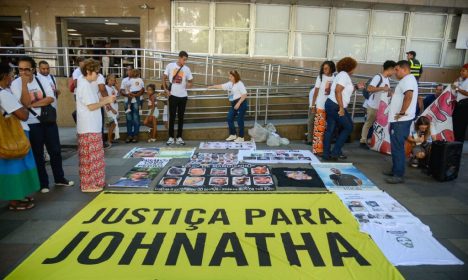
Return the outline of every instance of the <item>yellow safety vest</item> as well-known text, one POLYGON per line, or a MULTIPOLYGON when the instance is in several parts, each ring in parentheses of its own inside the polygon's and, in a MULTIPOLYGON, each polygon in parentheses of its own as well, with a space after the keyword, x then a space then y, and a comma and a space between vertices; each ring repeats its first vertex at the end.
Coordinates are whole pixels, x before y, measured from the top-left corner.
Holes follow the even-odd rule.
POLYGON ((422 64, 417 60, 409 60, 410 64, 410 65, 411 75, 412 73, 415 77, 419 77, 421 72, 422 64))

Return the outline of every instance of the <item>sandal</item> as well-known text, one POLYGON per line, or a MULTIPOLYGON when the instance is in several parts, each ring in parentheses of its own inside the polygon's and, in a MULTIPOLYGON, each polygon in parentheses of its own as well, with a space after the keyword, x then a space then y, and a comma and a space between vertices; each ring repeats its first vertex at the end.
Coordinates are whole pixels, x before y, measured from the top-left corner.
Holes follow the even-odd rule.
POLYGON ((20 201, 26 203, 30 202, 34 202, 35 200, 34 198, 30 196, 26 196, 23 200, 20 201))
POLYGON ((11 201, 8 206, 8 209, 12 211, 23 211, 31 209, 36 206, 35 205, 35 204, 31 202, 15 201, 11 201))

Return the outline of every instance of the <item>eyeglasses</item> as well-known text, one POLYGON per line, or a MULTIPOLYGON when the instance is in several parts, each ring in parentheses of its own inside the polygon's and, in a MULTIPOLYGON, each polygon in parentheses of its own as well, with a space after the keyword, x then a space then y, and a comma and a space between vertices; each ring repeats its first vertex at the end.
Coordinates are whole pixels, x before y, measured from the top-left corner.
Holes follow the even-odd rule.
POLYGON ((21 72, 30 72, 34 69, 30 68, 18 68, 18 71, 21 72))

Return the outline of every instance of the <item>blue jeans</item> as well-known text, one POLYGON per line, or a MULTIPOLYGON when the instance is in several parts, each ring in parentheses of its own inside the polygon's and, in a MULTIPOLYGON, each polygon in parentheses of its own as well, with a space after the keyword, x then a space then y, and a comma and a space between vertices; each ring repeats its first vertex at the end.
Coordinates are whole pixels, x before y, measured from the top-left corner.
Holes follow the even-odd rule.
POLYGON ((351 133, 353 129, 353 123, 349 114, 345 108, 345 112, 344 116, 338 116, 339 106, 328 98, 325 104, 326 118, 326 124, 327 124, 324 137, 324 143, 323 158, 327 159, 331 156, 337 157, 342 155, 342 149, 348 137, 351 133), (335 146, 331 152, 331 143, 333 135, 334 130, 337 125, 341 126, 341 130, 336 140, 335 146))
POLYGON ((247 110, 248 104, 247 100, 244 100, 241 105, 240 105, 238 110, 233 109, 239 100, 233 100, 235 101, 231 101, 231 107, 228 112, 227 121, 229 129, 229 135, 236 135, 236 130, 234 122, 235 117, 237 116, 237 121, 239 129, 239 137, 244 137, 244 117, 247 110))
MULTIPOLYGON (((140 124, 139 105, 139 101, 137 98, 137 102, 133 103, 132 102, 130 106, 131 112, 127 114, 126 113, 127 134, 129 137, 133 137, 138 136, 139 132, 140 124)), ((126 103, 124 108, 128 108, 128 103, 126 103)))
POLYGON ((405 172, 405 151, 404 147, 405 141, 408 136, 410 132, 410 128, 412 121, 408 120, 409 121, 404 121, 394 122, 390 123, 390 140, 391 144, 392 166, 392 171, 393 175, 399 177, 403 177, 405 172))

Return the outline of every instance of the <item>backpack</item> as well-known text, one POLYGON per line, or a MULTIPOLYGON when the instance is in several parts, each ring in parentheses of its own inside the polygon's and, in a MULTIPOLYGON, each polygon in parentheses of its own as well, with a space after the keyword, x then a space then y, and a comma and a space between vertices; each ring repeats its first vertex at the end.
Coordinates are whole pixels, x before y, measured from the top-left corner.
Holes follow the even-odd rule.
MULTIPOLYGON (((365 86, 362 92, 362 93, 366 100, 368 100, 369 99, 371 94, 368 90, 368 87, 375 76, 370 78, 369 78, 365 84, 365 86)), ((383 81, 383 77, 379 74, 378 75, 380 79, 379 82, 376 87, 380 87, 383 81)))

